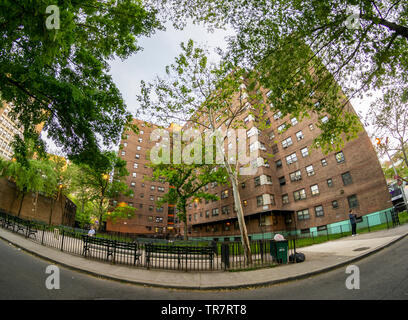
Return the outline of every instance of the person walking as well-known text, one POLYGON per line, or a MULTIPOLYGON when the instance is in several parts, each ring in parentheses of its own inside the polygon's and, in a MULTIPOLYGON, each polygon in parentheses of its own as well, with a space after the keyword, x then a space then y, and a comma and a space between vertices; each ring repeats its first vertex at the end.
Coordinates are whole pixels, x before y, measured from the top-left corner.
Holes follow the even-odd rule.
POLYGON ((349 213, 349 217, 352 229, 352 235, 353 237, 356 236, 356 228, 357 222, 356 220, 357 216, 354 212, 353 209, 350 209, 349 213))
POLYGON ((91 229, 88 231, 88 236, 94 236, 95 234, 94 226, 93 225, 89 228, 91 229))

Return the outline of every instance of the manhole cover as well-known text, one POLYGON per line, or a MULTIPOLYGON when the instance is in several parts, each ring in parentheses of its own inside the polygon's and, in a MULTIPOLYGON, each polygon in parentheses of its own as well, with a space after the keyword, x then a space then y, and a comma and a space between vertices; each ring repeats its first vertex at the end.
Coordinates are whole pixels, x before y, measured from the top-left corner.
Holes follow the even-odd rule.
POLYGON ((363 251, 371 248, 369 247, 362 247, 360 248, 355 249, 352 251, 363 251))

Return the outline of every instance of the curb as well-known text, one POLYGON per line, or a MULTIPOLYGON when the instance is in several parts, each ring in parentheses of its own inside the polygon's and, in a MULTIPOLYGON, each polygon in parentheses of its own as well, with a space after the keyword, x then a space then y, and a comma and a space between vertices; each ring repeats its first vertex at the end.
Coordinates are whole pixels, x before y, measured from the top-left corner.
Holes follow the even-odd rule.
POLYGON ((0 239, 7 242, 24 251, 42 259, 75 271, 93 276, 97 278, 115 281, 122 283, 127 283, 147 287, 152 287, 166 289, 191 290, 209 291, 212 290, 231 290, 263 287, 299 280, 326 273, 362 259, 374 254, 392 245, 408 236, 408 232, 386 244, 372 250, 350 259, 331 266, 322 268, 322 269, 298 275, 280 279, 256 283, 254 284, 246 284, 222 286, 213 286, 209 287, 205 286, 182 286, 154 284, 124 279, 113 276, 102 274, 63 263, 45 256, 21 246, 5 238, 0 235, 0 239))

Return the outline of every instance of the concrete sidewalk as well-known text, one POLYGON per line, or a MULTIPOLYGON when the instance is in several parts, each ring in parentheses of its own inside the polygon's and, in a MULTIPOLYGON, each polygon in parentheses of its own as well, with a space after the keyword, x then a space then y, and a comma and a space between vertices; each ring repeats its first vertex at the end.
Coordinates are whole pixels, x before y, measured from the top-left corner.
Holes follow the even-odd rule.
POLYGON ((227 289, 260 286, 304 278, 350 264, 360 259, 376 252, 392 244, 408 235, 408 224, 396 228, 358 235, 354 237, 348 237, 298 249, 297 252, 305 253, 306 261, 302 263, 283 265, 276 267, 250 271, 236 272, 184 272, 149 270, 116 265, 85 259, 84 257, 72 255, 55 249, 43 246, 26 239, 22 236, 0 228, 0 238, 35 255, 48 260, 55 264, 90 274, 99 277, 142 285, 183 289, 227 289))

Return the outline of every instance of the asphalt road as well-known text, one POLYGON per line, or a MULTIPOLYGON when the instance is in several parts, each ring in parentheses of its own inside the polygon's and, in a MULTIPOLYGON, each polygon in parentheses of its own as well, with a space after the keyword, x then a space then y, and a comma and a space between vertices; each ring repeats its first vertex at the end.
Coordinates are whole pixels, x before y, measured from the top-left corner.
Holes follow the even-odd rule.
POLYGON ((356 263, 360 274, 360 289, 350 290, 346 288, 346 279, 354 274, 346 274, 346 267, 341 268, 305 279, 266 287, 234 290, 202 291, 192 291, 155 288, 122 283, 98 278, 62 267, 60 267, 60 289, 46 289, 46 280, 51 274, 46 274, 46 269, 51 263, 36 257, 0 239, 0 299, 7 300, 24 300, 28 299, 53 300, 69 299, 84 300, 103 300, 107 299, 130 300, 235 300, 262 300, 269 299, 298 300, 321 299, 325 300, 336 299, 358 299, 381 300, 385 299, 402 300, 408 300, 408 236, 389 247, 356 263))

